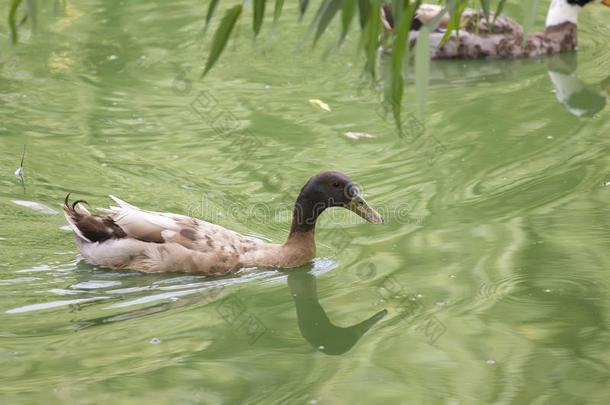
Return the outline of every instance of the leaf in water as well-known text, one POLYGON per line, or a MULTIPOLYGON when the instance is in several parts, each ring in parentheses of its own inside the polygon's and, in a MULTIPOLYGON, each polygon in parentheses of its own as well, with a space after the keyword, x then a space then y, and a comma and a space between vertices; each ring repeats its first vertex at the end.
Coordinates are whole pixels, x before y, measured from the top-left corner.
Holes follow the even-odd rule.
POLYGON ((538 4, 538 0, 528 0, 525 6, 529 11, 529 14, 523 24, 522 23, 523 29, 523 34, 522 47, 525 47, 528 35, 530 31, 533 26, 535 20, 538 4))
POLYGON ((261 28, 264 16, 266 0, 254 0, 253 24, 253 29, 255 38, 257 36, 261 28))
POLYGON ((429 79, 430 53, 429 44, 429 31, 428 27, 424 25, 420 30, 417 40, 416 46, 415 71, 416 94, 421 114, 423 115, 425 111, 426 96, 429 79))
POLYGON ((329 106, 325 103, 322 101, 318 99, 310 99, 309 102, 310 104, 323 110, 329 112, 331 112, 331 110, 329 106))
POLYGON ((208 9, 206 16, 203 33, 205 34, 205 32, 206 32, 212 17, 219 2, 219 0, 211 0, 208 9))
POLYGON ((341 19, 342 21, 342 28, 338 44, 340 45, 342 44, 347 34, 355 13, 356 0, 343 0, 342 5, 341 19))
POLYGON ((364 29, 367 24, 369 20, 369 16, 371 8, 371 6, 369 0, 358 0, 359 6, 359 18, 361 29, 364 29))
POLYGON ((13 44, 17 43, 18 38, 17 29, 17 24, 15 18, 16 13, 17 9, 21 2, 21 0, 13 0, 11 3, 8 17, 9 27, 11 31, 11 37, 13 44))
POLYGON ((321 35, 325 30, 336 14, 341 7, 342 0, 326 0, 323 5, 324 9, 321 12, 318 24, 316 33, 314 39, 314 46, 318 40, 321 35))
POLYGON ((345 132, 344 135, 352 139, 367 138, 374 138, 374 136, 370 134, 361 132, 345 132))
POLYGON ((274 10, 274 16, 271 33, 270 37, 272 36, 277 26, 281 13, 284 2, 284 0, 276 0, 274 10))
POLYGON ((31 201, 17 200, 12 200, 13 203, 17 205, 21 206, 40 212, 44 214, 55 215, 59 213, 55 210, 43 204, 31 201))
POLYGON ((231 33, 242 10, 242 5, 237 5, 228 10, 227 11, 214 35, 212 42, 212 46, 202 77, 211 69, 224 49, 231 33))

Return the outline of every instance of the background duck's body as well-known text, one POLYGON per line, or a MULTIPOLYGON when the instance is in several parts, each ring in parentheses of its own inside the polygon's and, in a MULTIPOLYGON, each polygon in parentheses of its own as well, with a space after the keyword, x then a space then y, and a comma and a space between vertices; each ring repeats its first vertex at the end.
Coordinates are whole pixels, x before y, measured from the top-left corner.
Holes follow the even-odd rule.
MULTIPOLYGON (((430 54, 433 59, 470 58, 505 58, 528 57, 576 50, 577 44, 577 15, 584 5, 600 0, 552 0, 547 16, 545 30, 540 33, 529 34, 523 43, 523 29, 518 23, 503 15, 496 16, 490 11, 489 24, 495 20, 491 30, 482 10, 466 9, 461 16, 461 23, 465 24, 459 29, 459 38, 453 30, 447 39, 443 41, 449 22, 449 15, 445 14, 434 31, 430 33, 430 54)), ((422 25, 427 24, 443 10, 442 6, 423 4, 417 10, 409 36, 410 46, 414 46, 422 25)), ((382 18, 387 29, 393 30, 393 21, 391 5, 387 4, 383 7, 382 18)), ((610 7, 610 0, 604 0, 603 4, 610 7)))
POLYGON ((192 272, 217 275, 231 273, 243 267, 265 266, 294 267, 305 264, 315 257, 315 225, 317 218, 324 209, 335 206, 349 208, 373 223, 383 222, 380 215, 368 207, 351 181, 338 172, 325 172, 312 177, 302 189, 295 206, 290 234, 284 244, 270 244, 251 239, 221 226, 183 215, 142 210, 115 197, 110 196, 119 206, 103 210, 109 215, 93 215, 77 201, 69 206, 67 196, 64 203, 64 213, 74 233, 80 253, 90 263, 116 269, 130 268, 147 272, 173 271, 192 272))

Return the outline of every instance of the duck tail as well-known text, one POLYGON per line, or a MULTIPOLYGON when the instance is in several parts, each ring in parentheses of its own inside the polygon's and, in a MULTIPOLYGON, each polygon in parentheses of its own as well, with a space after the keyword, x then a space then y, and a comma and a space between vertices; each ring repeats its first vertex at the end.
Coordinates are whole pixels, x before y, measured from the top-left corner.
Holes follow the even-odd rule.
POLYGON ((63 209, 67 220, 76 237, 77 242, 86 242, 90 243, 99 242, 103 242, 109 239, 119 239, 127 236, 123 229, 115 223, 111 216, 92 214, 81 204, 89 204, 84 200, 77 200, 70 204, 69 201, 70 192, 64 199, 63 209))
POLYGON ((68 193, 65 198, 63 206, 64 214, 68 222, 76 237, 86 242, 91 242, 91 240, 84 235, 78 227, 78 223, 82 221, 85 216, 89 216, 91 215, 89 211, 81 205, 77 205, 80 203, 88 204, 88 202, 84 200, 76 200, 70 205, 69 201, 70 193, 68 193))

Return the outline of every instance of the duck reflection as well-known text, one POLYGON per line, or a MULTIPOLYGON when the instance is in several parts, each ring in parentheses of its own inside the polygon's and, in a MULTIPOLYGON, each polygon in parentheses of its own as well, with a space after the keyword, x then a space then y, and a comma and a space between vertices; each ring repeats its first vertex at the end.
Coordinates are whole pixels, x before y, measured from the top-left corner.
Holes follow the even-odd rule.
POLYGON ((329 355, 339 355, 347 352, 358 342, 365 333, 387 314, 387 310, 381 310, 369 318, 357 324, 347 327, 335 326, 328 317, 324 309, 320 304, 317 296, 316 277, 304 270, 291 272, 288 276, 288 286, 295 303, 298 325, 302 335, 309 344, 317 350, 329 355))
MULTIPOLYGON (((455 85, 471 87, 469 83, 493 83, 506 80, 510 77, 518 74, 522 67, 537 65, 545 65, 557 99, 566 110, 577 117, 591 117, 605 108, 610 92, 610 75, 597 84, 585 84, 578 78, 578 55, 574 51, 535 58, 508 60, 497 60, 447 61, 434 61, 430 66, 429 78, 431 84, 455 85)), ((381 62, 381 74, 385 82, 386 89, 390 86, 391 74, 391 58, 382 55, 381 62)), ((409 76, 409 81, 414 82, 415 78, 412 72, 409 76)))
POLYGON ((608 94, 608 89, 604 89, 604 84, 610 80, 610 76, 601 82, 599 86, 586 85, 577 77, 577 57, 575 53, 568 53, 555 56, 547 60, 548 73, 555 89, 555 93, 558 101, 572 114, 579 117, 586 117, 594 115, 600 111, 605 107, 608 94))

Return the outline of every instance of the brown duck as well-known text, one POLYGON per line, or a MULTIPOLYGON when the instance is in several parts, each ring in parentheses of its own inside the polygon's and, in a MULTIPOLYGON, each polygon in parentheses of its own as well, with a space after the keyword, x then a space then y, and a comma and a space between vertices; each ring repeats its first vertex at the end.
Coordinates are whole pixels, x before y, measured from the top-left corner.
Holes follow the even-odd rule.
POLYGON ((316 250, 314 235, 316 220, 325 209, 333 207, 345 207, 373 224, 384 223, 381 215, 367 205, 356 186, 342 173, 329 171, 318 174, 309 179, 299 194, 294 207, 292 224, 289 235, 283 244, 271 244, 251 239, 218 225, 183 215, 142 210, 115 197, 109 196, 120 206, 104 209, 107 215, 92 215, 81 203, 85 200, 79 200, 70 205, 66 196, 63 207, 67 219, 74 233, 81 256, 90 263, 116 269, 133 269, 147 272, 178 271, 219 275, 232 273, 243 267, 267 266, 294 267, 305 264, 314 258, 316 250))
MULTIPOLYGON (((482 10, 466 9, 461 17, 462 26, 457 37, 454 30, 443 44, 442 39, 449 24, 449 15, 445 13, 436 29, 430 33, 430 53, 432 58, 439 59, 504 58, 529 57, 575 50, 577 46, 577 19, 580 11, 586 4, 599 3, 610 7, 610 0, 552 0, 547 15, 544 32, 529 34, 523 44, 523 29, 518 23, 503 15, 497 17, 491 31, 482 10)), ((444 9, 438 5, 422 4, 416 12, 409 37, 410 47, 414 46, 422 25, 427 24, 444 9)), ((381 14, 383 23, 388 31, 392 31, 394 26, 391 3, 383 6, 381 14)), ((490 25, 494 18, 494 13, 490 12, 490 25)))

